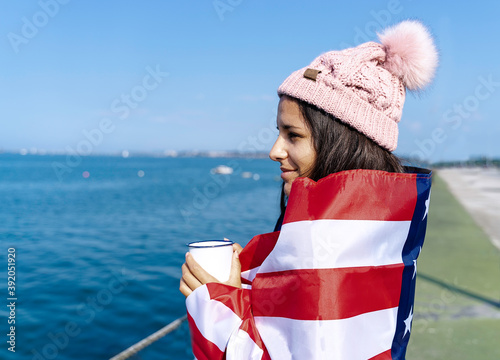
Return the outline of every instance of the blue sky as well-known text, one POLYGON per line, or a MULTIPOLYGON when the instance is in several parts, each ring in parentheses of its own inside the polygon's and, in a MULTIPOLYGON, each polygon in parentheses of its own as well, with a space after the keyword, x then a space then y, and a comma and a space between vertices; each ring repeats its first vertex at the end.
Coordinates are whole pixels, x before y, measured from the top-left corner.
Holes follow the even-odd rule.
POLYGON ((273 124, 278 100, 275 89, 291 72, 306 65, 321 53, 376 39, 375 32, 407 18, 418 18, 431 28, 441 55, 441 63, 434 83, 423 94, 408 95, 400 127, 398 155, 411 154, 432 161, 466 159, 476 155, 500 156, 498 103, 500 99, 500 25, 498 18, 500 3, 492 1, 471 3, 405 0, 340 2, 336 1, 268 1, 259 0, 143 1, 48 0, 2 1, 0 19, 0 98, 1 114, 0 150, 43 149, 50 151, 77 151, 88 154, 122 151, 209 150, 269 150, 276 134, 273 124))

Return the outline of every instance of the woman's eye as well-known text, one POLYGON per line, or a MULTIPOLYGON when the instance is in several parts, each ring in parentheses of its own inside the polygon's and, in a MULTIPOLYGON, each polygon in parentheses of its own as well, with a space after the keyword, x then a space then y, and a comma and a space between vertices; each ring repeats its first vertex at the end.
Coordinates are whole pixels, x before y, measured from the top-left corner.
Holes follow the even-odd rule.
POLYGON ((299 135, 295 133, 291 132, 289 132, 288 135, 289 138, 291 139, 299 137, 299 135))

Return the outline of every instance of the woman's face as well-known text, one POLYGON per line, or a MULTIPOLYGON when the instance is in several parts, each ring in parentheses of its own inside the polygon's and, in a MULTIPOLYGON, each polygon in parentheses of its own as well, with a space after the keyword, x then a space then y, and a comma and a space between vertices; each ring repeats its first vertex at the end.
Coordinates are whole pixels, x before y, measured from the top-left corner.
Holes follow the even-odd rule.
POLYGON ((287 197, 290 193, 292 183, 296 178, 308 176, 314 165, 316 158, 316 152, 314 148, 311 131, 301 113, 298 103, 290 97, 282 96, 279 102, 277 120, 277 127, 279 131, 278 137, 270 152, 269 156, 271 159, 280 163, 280 168, 282 172, 281 177, 284 182, 284 191, 287 197))

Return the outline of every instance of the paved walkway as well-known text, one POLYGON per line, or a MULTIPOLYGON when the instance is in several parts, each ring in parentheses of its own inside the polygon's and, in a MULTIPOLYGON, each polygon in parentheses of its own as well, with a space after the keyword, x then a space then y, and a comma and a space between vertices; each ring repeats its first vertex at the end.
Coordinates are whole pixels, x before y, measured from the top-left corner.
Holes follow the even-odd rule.
POLYGON ((481 226, 496 247, 500 249, 500 169, 493 168, 489 169, 477 168, 450 168, 437 170, 438 175, 446 182, 451 192, 462 204, 472 216, 479 226, 481 226))

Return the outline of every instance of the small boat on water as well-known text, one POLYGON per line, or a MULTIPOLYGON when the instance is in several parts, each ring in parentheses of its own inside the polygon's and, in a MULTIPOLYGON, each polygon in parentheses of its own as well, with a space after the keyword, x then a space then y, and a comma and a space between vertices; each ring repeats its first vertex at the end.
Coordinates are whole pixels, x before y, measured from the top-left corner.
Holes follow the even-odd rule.
POLYGON ((214 174, 216 174, 229 175, 233 173, 233 168, 230 167, 225 165, 220 165, 216 167, 212 169, 211 168, 211 173, 214 174))

